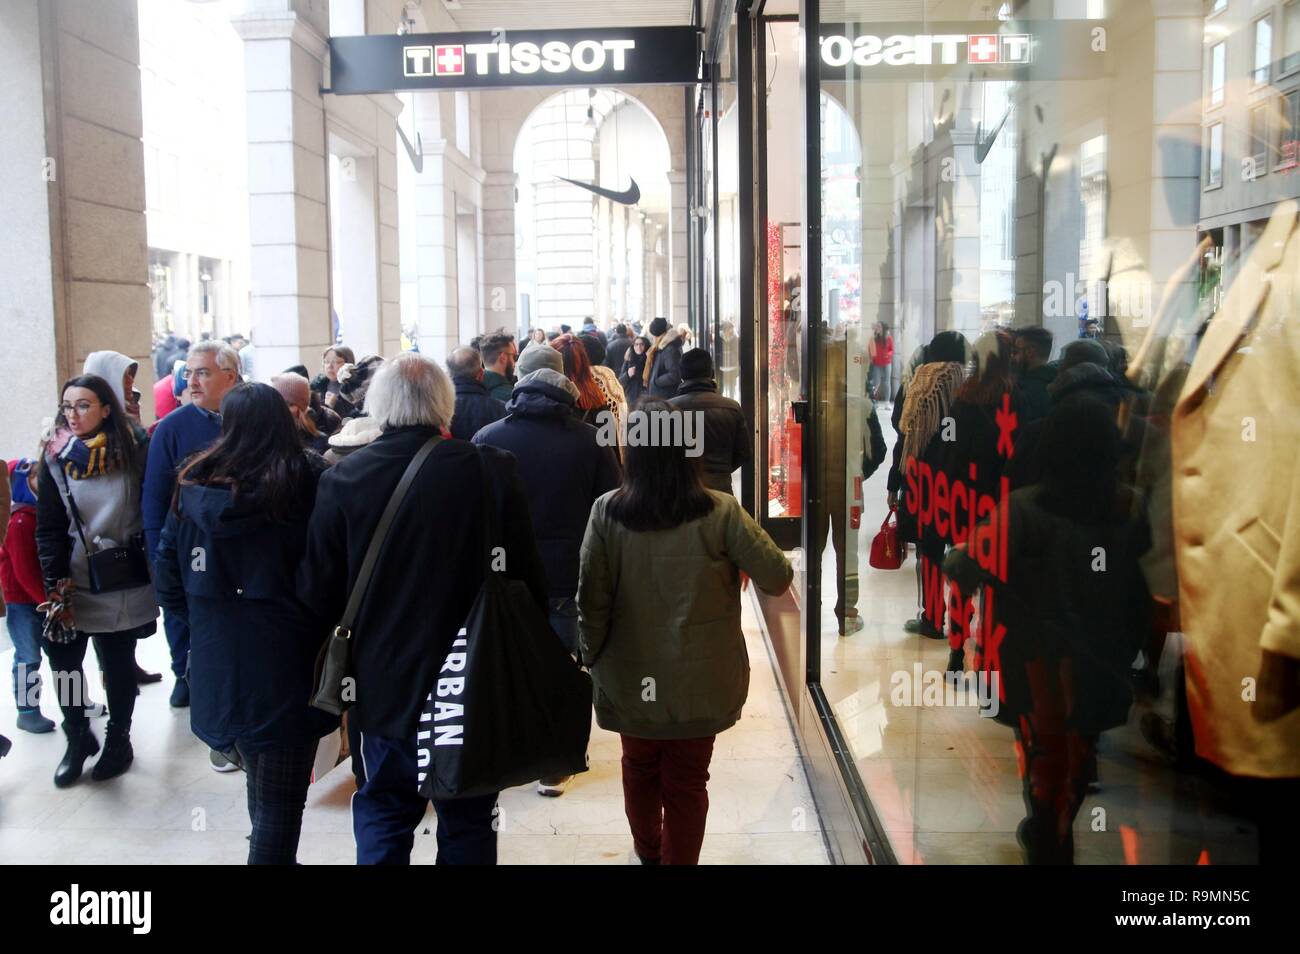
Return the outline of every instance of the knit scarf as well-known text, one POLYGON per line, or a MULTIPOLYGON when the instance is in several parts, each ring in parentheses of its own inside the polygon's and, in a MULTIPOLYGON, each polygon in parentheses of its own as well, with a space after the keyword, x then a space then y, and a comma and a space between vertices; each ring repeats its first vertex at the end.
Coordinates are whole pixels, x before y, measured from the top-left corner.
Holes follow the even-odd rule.
POLYGON ((73 438, 60 456, 66 474, 73 479, 82 480, 97 477, 110 472, 113 466, 109 453, 107 434, 102 431, 85 441, 73 438))
POLYGON ((906 462, 910 458, 919 458, 948 415, 956 391, 965 379, 965 366, 957 362, 936 362, 921 365, 916 370, 907 388, 900 424, 904 437, 902 461, 906 462))

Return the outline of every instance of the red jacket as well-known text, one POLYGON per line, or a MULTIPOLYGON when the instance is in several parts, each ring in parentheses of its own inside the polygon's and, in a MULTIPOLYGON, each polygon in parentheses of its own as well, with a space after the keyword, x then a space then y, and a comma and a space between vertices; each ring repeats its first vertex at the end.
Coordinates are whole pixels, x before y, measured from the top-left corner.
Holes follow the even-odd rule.
POLYGON ((0 587, 6 604, 37 604, 43 602, 45 598, 42 572, 38 557, 35 536, 37 519, 35 508, 28 505, 15 505, 9 520, 7 535, 4 546, 0 548, 0 587))
POLYGON ((894 352, 894 344, 892 335, 887 335, 883 344, 879 343, 873 336, 869 345, 872 364, 879 366, 886 366, 892 363, 894 352))

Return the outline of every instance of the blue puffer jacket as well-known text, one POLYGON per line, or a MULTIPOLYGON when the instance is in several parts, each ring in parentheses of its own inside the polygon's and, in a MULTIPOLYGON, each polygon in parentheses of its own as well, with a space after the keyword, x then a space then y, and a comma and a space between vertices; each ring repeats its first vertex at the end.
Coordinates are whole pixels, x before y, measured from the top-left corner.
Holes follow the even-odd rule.
POLYGON ((180 488, 179 511, 170 513, 163 530, 155 570, 155 587, 166 613, 187 617, 191 635, 190 677, 192 731, 205 743, 224 752, 237 743, 246 753, 302 744, 321 737, 338 725, 338 719, 309 706, 315 656, 328 635, 329 625, 297 599, 294 577, 305 550, 307 524, 319 474, 313 473, 298 497, 304 504, 290 523, 274 524, 262 513, 236 508, 229 489, 193 485, 180 488))

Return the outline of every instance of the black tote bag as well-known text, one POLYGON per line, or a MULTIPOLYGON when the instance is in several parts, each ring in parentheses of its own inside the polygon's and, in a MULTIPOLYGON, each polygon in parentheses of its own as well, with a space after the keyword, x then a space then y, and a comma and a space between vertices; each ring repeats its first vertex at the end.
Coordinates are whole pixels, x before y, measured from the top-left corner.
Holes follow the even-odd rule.
POLYGON ((484 580, 470 613, 437 675, 421 715, 418 732, 419 791, 423 797, 441 799, 476 797, 544 778, 586 772, 593 695, 591 677, 569 654, 525 584, 492 571, 490 551, 495 514, 485 468, 480 457, 484 496, 483 543, 484 580))

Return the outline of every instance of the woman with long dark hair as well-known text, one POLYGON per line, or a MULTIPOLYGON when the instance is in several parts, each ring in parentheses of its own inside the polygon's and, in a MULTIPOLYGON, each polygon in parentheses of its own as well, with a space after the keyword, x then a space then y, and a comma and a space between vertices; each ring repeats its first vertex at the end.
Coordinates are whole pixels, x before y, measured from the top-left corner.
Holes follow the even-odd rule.
POLYGON ((104 750, 91 775, 102 781, 125 772, 133 761, 130 730, 137 691, 134 644, 156 631, 157 607, 145 557, 141 495, 147 435, 129 420, 113 386, 99 376, 83 374, 64 383, 57 425, 43 452, 38 482, 36 539, 46 592, 44 635, 68 746, 53 778, 57 787, 71 786, 81 776, 85 760, 100 750, 87 720, 85 675, 82 668, 87 646, 93 640, 103 675, 110 713, 104 750))
POLYGON ((629 408, 634 408, 644 392, 643 376, 650 346, 650 340, 643 336, 636 336, 627 350, 619 376, 629 408))
POLYGON ((749 665, 741 628, 740 590, 746 573, 763 591, 775 595, 786 591, 794 573, 785 556, 731 495, 705 488, 697 460, 687 457, 680 438, 683 412, 652 398, 630 413, 623 485, 595 500, 582 546, 578 600, 582 657, 592 667, 597 724, 622 736, 625 807, 637 857, 645 864, 697 864, 708 810, 708 771, 715 735, 737 723, 748 694, 749 665))
POLYGON ((290 411, 278 392, 267 384, 251 383, 235 386, 221 402, 222 428, 219 440, 182 467, 174 501, 162 534, 156 565, 158 595, 166 611, 186 618, 191 634, 191 729, 205 744, 241 762, 247 773, 248 803, 252 825, 248 863, 295 863, 303 809, 319 739, 338 725, 338 720, 309 706, 315 654, 327 636, 325 623, 297 598, 294 577, 305 551, 307 527, 323 462, 302 448, 290 411))

